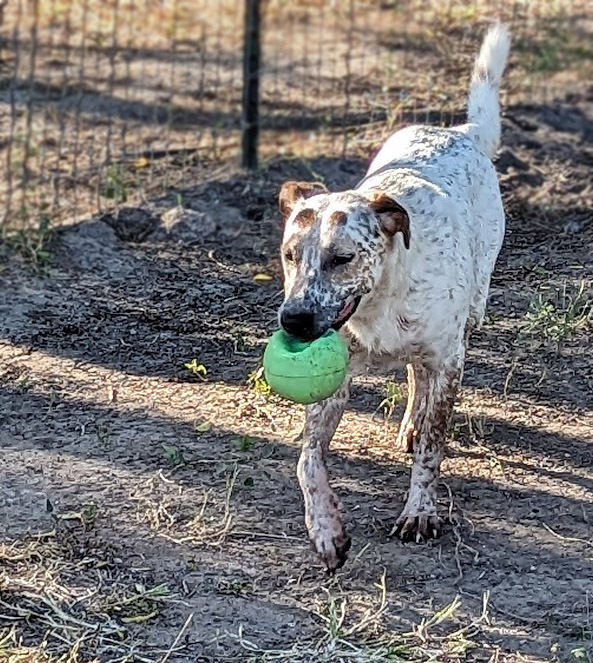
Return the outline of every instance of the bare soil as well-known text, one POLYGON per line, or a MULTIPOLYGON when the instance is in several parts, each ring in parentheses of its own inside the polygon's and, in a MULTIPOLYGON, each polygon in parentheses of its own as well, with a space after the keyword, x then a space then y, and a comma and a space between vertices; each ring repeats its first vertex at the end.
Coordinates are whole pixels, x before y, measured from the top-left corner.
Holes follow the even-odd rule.
POLYGON ((593 283, 592 223, 593 88, 546 106, 514 106, 505 112, 503 148, 497 162, 508 216, 508 233, 493 280, 487 324, 474 337, 443 468, 440 508, 445 521, 444 536, 430 544, 404 544, 389 535, 408 484, 409 458, 393 446, 402 403, 388 422, 383 415, 385 377, 362 380, 332 446, 331 471, 354 540, 349 562, 334 578, 327 578, 307 543, 295 470, 302 409, 253 389, 247 376, 258 367, 264 340, 273 329, 282 291, 277 253, 282 229, 274 200, 279 184, 288 177, 321 177, 332 187, 350 187, 364 171, 365 162, 356 159, 276 160, 256 176, 230 171, 116 217, 98 217, 61 230, 53 239, 51 264, 41 274, 15 254, 6 254, 0 277, 0 660, 50 660, 50 656, 103 661, 347 660, 593 661, 593 367, 590 324, 586 319, 593 283), (362 623, 353 643, 401 635, 402 653, 375 659, 349 656, 306 657, 301 653, 326 636, 341 605, 345 611, 343 630, 362 623), (164 231, 159 218, 177 204, 180 195, 184 205, 199 212, 188 229, 164 231), (408 634, 458 596, 461 604, 442 623, 408 634))

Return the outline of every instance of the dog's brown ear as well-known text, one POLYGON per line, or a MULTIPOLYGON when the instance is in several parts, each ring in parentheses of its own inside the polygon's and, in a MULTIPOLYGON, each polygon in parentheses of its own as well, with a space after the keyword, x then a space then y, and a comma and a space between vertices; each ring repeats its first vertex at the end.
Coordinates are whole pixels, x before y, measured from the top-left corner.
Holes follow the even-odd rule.
POLYGON ((282 214, 285 219, 289 217, 296 204, 299 200, 306 199, 319 194, 328 193, 327 189, 322 183, 318 182, 311 183, 305 182, 288 181, 283 184, 280 190, 279 197, 279 207, 282 214))
POLYGON ((377 191, 370 194, 369 201, 369 205, 372 210, 380 216, 381 228, 388 236, 393 237, 398 232, 402 232, 405 248, 410 249, 410 227, 408 214, 405 209, 389 196, 382 192, 377 191))

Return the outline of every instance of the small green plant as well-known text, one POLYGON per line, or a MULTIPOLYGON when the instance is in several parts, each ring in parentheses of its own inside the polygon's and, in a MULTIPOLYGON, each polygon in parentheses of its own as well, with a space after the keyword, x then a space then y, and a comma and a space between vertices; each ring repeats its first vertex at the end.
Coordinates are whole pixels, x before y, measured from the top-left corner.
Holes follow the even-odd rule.
POLYGON ((569 338, 580 330, 590 327, 593 323, 593 303, 589 293, 585 293, 585 282, 582 281, 575 295, 569 295, 565 286, 555 299, 545 298, 541 293, 533 301, 521 327, 522 333, 528 335, 543 335, 544 339, 555 344, 558 351, 569 338))
POLYGON ((553 272, 548 269, 542 264, 537 264, 531 268, 532 273, 538 276, 545 278, 550 278, 553 272))
POLYGON ((47 267, 51 260, 51 254, 49 249, 54 234, 49 221, 48 217, 42 217, 36 228, 29 228, 20 230, 7 236, 7 244, 23 256, 26 260, 32 264, 35 269, 41 271, 47 267))
POLYGON ((234 439, 232 444, 235 450, 242 452, 248 452, 252 450, 257 440, 254 438, 247 436, 241 436, 234 439))
POLYGON ((503 317, 502 315, 496 312, 486 310, 484 318, 484 324, 486 325, 490 325, 494 324, 502 319, 503 317))
POLYGON ((583 647, 578 647, 571 650, 571 653, 574 658, 574 660, 580 663, 593 663, 593 656, 587 648, 583 647))
POLYGON ((174 468, 184 464, 185 462, 182 452, 174 445, 163 443, 162 446, 165 460, 170 467, 174 468))
POLYGON ((208 432, 212 429, 212 425, 210 422, 204 421, 200 421, 202 422, 196 422, 194 426, 194 430, 198 433, 204 433, 208 432))
POLYGON ((220 594, 230 594, 236 596, 240 596, 253 592, 253 585, 251 581, 247 580, 232 579, 228 580, 222 579, 218 582, 217 589, 220 594))
POLYGON ((109 451, 113 449, 114 443, 112 437, 112 433, 108 425, 102 423, 97 426, 96 436, 100 445, 104 450, 109 451))
POLYGON ((47 512, 52 514, 54 518, 58 521, 70 522, 75 521, 79 523, 85 531, 87 531, 93 528, 99 512, 98 506, 93 502, 83 504, 78 510, 74 510, 61 512, 57 512, 53 504, 46 498, 46 508, 47 512))
POLYGON ((330 640, 337 640, 342 636, 344 620, 346 616, 346 600, 337 601, 328 591, 328 596, 325 613, 327 636, 330 640))
POLYGON ((543 43, 538 45, 533 51, 530 66, 531 71, 536 72, 551 72, 558 71, 561 67, 561 60, 558 51, 557 45, 549 43, 543 43))
POLYGON ((114 200, 117 203, 125 203, 128 198, 127 188, 124 179, 123 172, 119 164, 116 163, 109 166, 106 171, 106 185, 103 193, 104 197, 114 200))
POLYGON ((207 376, 207 370, 204 364, 198 362, 195 358, 190 361, 184 363, 185 368, 186 368, 193 374, 202 380, 205 380, 207 376))
POLYGON ((88 503, 83 506, 81 512, 81 516, 83 523, 87 526, 92 525, 96 519, 99 510, 97 505, 94 503, 88 503))
POLYGON ((459 6, 449 4, 446 10, 443 2, 443 11, 447 12, 449 18, 458 21, 465 21, 463 22, 475 21, 477 10, 475 6, 463 6, 463 3, 459 6))
POLYGON ((384 390, 385 396, 379 405, 377 409, 382 409, 386 420, 391 418, 395 409, 403 400, 400 387, 396 382, 390 381, 386 383, 384 390))
POLYGON ((265 378, 263 366, 258 369, 250 373, 247 378, 247 384, 254 392, 260 395, 267 396, 271 395, 272 390, 265 378))

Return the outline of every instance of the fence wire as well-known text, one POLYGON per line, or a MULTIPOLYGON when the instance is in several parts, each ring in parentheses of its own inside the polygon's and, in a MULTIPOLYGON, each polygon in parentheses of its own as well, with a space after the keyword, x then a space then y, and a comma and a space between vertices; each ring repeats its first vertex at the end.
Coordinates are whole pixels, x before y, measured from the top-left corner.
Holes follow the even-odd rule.
MULTIPOLYGON (((0 222, 4 229, 34 225, 44 218, 60 224, 133 199, 141 200, 198 181, 239 161, 242 87, 243 3, 231 0, 0 0, 0 161, 3 175, 0 187, 0 222)), ((414 0, 395 2, 375 0, 269 0, 262 2, 260 97, 260 158, 293 157, 366 155, 393 129, 403 123, 425 121, 448 124, 462 117, 468 76, 479 40, 488 22, 499 17, 509 23, 515 39, 511 69, 505 84, 505 103, 550 99, 591 79, 593 67, 592 14, 590 0, 473 0, 414 0)))

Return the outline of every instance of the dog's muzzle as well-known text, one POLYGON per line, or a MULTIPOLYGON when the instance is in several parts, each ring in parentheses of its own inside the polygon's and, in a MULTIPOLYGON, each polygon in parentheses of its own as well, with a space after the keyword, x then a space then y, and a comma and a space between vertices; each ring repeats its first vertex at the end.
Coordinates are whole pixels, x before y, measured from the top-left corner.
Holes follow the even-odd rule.
POLYGON ((311 341, 322 336, 328 329, 332 328, 337 330, 341 328, 355 312, 360 302, 361 296, 348 299, 344 305, 340 308, 336 316, 332 318, 322 313, 316 313, 307 308, 299 307, 284 306, 280 315, 280 325, 287 333, 303 341, 311 341))
POLYGON ((309 311, 288 309, 285 308, 281 313, 280 318, 281 327, 289 334, 301 340, 307 341, 312 340, 322 335, 325 330, 319 330, 315 314, 309 311))

